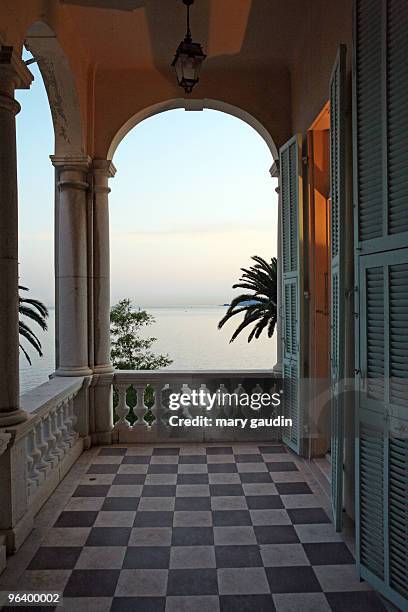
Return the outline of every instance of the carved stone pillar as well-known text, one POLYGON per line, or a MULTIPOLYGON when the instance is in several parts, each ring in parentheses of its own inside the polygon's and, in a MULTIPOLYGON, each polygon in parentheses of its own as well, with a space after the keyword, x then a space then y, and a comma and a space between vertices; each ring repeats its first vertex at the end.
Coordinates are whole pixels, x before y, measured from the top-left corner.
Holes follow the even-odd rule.
POLYGON ((94 313, 94 358, 93 367, 94 373, 100 374, 112 372, 113 368, 110 359, 110 256, 109 233, 109 197, 110 189, 107 181, 116 174, 116 169, 110 160, 95 159, 92 164, 93 176, 94 205, 93 212, 93 291, 94 313))
POLYGON ((92 164, 93 180, 93 202, 92 263, 93 323, 93 358, 92 367, 95 375, 91 393, 92 420, 94 424, 92 439, 94 443, 110 443, 113 424, 112 384, 113 376, 113 369, 110 358, 110 255, 109 232, 109 195, 110 189, 108 185, 109 178, 115 177, 116 169, 110 160, 94 159, 92 164))
POLYGON ((92 374, 89 364, 88 343, 88 219, 87 212, 88 174, 91 160, 86 156, 70 157, 66 156, 60 157, 52 156, 51 160, 57 169, 57 182, 58 196, 56 210, 58 218, 56 225, 57 230, 55 238, 56 258, 56 325, 56 333, 58 349, 58 364, 56 376, 83 376, 92 374))
POLYGON ((12 48, 0 44, 0 287, 0 319, 1 323, 0 344, 0 428, 11 426, 27 419, 25 411, 19 409, 19 338, 18 287, 18 207, 17 184, 16 135, 15 115, 20 111, 20 106, 13 96, 16 88, 29 88, 33 78, 31 73, 12 48))

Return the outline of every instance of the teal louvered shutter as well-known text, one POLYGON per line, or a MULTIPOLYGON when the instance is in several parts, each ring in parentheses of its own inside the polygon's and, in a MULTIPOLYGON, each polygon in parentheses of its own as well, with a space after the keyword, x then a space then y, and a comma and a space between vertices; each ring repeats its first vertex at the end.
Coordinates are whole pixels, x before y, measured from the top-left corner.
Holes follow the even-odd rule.
POLYGON ((353 133, 354 137, 354 196, 356 205, 355 232, 355 269, 358 297, 356 359, 357 389, 356 521, 357 555, 360 575, 404 611, 408 609, 408 308, 408 116, 408 8, 405 0, 356 0, 355 5, 353 133))
POLYGON ((282 246, 282 260, 283 330, 282 337, 283 347, 284 411, 285 417, 292 419, 292 426, 283 428, 283 441, 297 453, 302 453, 302 416, 299 389, 301 372, 301 295, 302 219, 303 215, 302 206, 301 171, 301 136, 294 136, 280 149, 281 196, 282 218, 281 240, 282 246))
POLYGON ((360 261, 359 295, 360 349, 359 364, 361 371, 359 378, 360 391, 358 413, 358 452, 356 460, 358 472, 357 519, 356 534, 360 570, 367 571, 380 580, 384 580, 385 550, 385 488, 386 482, 384 408, 384 330, 384 267, 376 264, 381 263, 381 258, 368 256, 360 261))
POLYGON ((330 82, 330 175, 331 197, 330 230, 331 274, 331 347, 330 352, 331 374, 331 492, 334 522, 337 531, 341 531, 342 525, 343 493, 344 420, 344 395, 341 388, 344 377, 345 294, 345 127, 346 100, 345 95, 346 46, 340 45, 330 82))
POLYGON ((404 247, 408 244, 408 216, 407 212, 408 186, 407 176, 408 156, 407 136, 408 130, 408 64, 406 60, 408 52, 408 10, 406 0, 356 0, 355 16, 355 92, 354 132, 356 137, 355 168, 358 181, 356 186, 357 220, 356 244, 362 254, 404 247))
POLYGON ((360 340, 359 363, 359 381, 357 477, 357 549, 361 576, 382 592, 402 609, 408 609, 408 330, 408 248, 373 254, 360 257, 359 268, 359 334, 360 340))

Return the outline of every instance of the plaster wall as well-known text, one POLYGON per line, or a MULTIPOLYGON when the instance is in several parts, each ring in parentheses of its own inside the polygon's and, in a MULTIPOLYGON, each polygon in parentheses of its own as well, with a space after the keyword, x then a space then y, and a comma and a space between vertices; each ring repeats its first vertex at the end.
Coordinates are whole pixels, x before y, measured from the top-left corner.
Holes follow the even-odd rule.
POLYGON ((303 23, 296 40, 287 44, 293 45, 293 53, 290 67, 291 73, 291 120, 293 133, 301 133, 305 136, 307 131, 329 98, 329 81, 339 45, 343 43, 347 45, 347 60, 348 72, 351 73, 352 53, 352 10, 353 0, 315 0, 303 3, 303 23))

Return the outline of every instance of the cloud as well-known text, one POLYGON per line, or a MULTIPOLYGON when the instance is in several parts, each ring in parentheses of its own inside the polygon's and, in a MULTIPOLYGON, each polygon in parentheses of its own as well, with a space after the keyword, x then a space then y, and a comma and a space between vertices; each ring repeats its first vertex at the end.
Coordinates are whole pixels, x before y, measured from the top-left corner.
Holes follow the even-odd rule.
POLYGON ((270 219, 250 225, 228 224, 210 225, 197 227, 197 226, 179 228, 166 228, 155 230, 139 230, 134 232, 115 230, 113 227, 111 231, 112 238, 116 239, 141 240, 139 241, 161 239, 165 237, 175 238, 179 237, 196 239, 201 236, 205 238, 212 236, 228 237, 230 239, 234 239, 234 235, 241 234, 251 234, 256 233, 273 235, 278 230, 270 219))
POLYGON ((50 232, 37 232, 21 231, 19 234, 19 239, 20 243, 27 243, 27 241, 53 242, 54 238, 54 234, 50 232))

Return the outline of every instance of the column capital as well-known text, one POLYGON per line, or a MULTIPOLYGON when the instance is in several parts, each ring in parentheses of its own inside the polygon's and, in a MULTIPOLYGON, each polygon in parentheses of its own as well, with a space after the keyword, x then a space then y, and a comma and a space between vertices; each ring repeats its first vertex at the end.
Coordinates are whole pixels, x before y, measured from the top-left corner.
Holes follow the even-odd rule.
POLYGON ((57 182, 59 189, 67 189, 71 188, 85 191, 89 189, 89 185, 87 175, 88 175, 91 163, 91 158, 87 155, 79 155, 71 156, 67 155, 59 156, 51 155, 50 158, 54 166, 59 170, 58 183, 57 182))
POLYGON ((89 171, 91 164, 91 157, 85 154, 83 155, 73 155, 75 156, 67 155, 50 155, 50 159, 54 167, 65 170, 74 170, 85 172, 89 171))
POLYGON ((279 178, 280 174, 280 165, 279 160, 275 160, 269 171, 272 178, 279 178))
POLYGON ((95 158, 92 162, 92 168, 95 175, 99 174, 105 176, 109 178, 113 178, 116 173, 116 168, 111 160, 107 159, 101 159, 95 158))
MULTIPOLYGON (((20 112, 21 108, 21 107, 17 100, 13 99, 15 98, 4 94, 0 92, 0 108, 4 109, 10 112, 11 114, 16 115, 20 112)), ((1 69, 0 71, 0 78, 1 76, 1 69)))
POLYGON ((0 92, 10 97, 14 95, 14 89, 29 89, 34 77, 22 59, 17 54, 15 47, 3 44, 0 39, 0 92))

